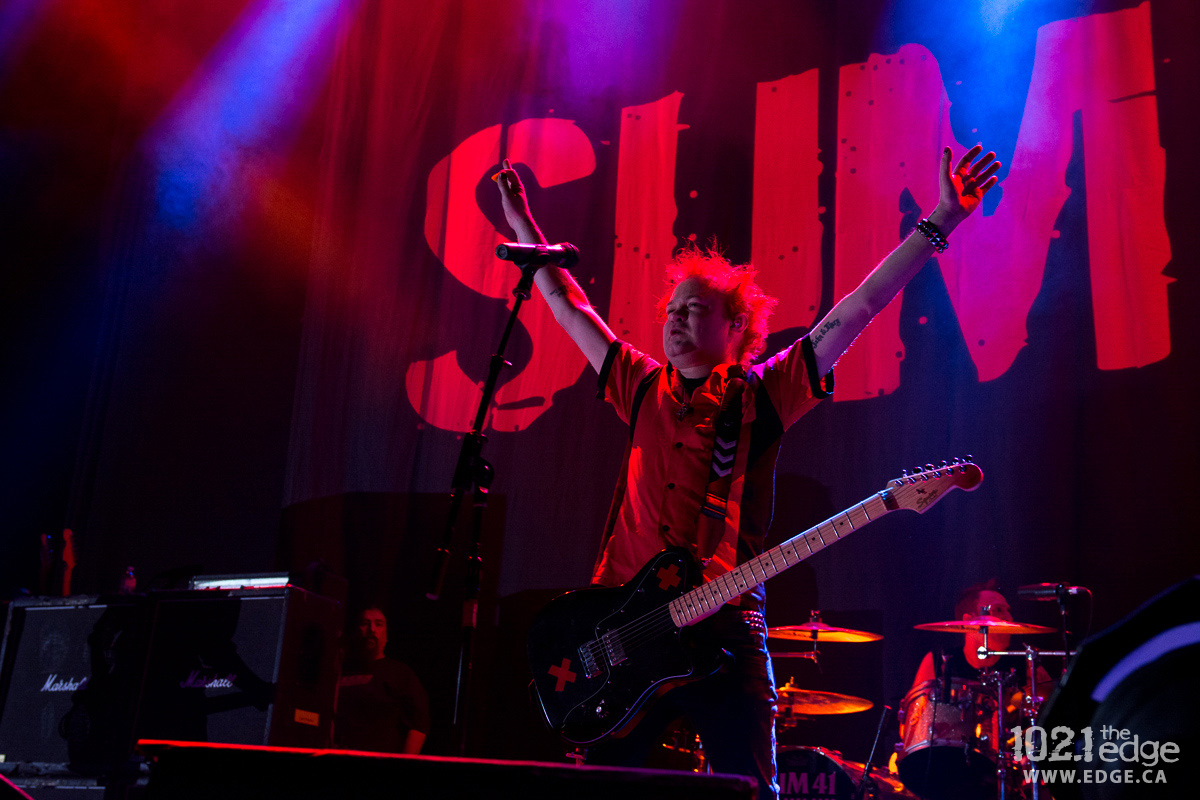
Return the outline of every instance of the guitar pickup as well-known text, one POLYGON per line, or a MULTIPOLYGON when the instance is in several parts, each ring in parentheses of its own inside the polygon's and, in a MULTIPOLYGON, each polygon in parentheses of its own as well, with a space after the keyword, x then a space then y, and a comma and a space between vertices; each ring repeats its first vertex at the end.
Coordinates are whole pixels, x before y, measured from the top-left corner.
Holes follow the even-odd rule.
POLYGON ((618 635, 615 632, 611 631, 603 634, 600 638, 607 659, 610 665, 614 666, 624 661, 626 658, 622 644, 618 635))

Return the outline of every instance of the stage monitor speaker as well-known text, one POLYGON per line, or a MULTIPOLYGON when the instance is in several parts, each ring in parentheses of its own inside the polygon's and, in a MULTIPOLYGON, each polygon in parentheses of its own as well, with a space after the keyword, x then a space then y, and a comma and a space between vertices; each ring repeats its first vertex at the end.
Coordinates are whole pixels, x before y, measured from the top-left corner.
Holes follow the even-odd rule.
POLYGON ((3 643, 0 647, 0 756, 4 762, 69 764, 73 771, 84 774, 106 771, 127 759, 132 750, 137 699, 145 664, 153 607, 145 596, 80 596, 65 598, 20 598, 10 604, 3 643))
POLYGON ((1195 798, 1194 761, 1200 742, 1196 721, 1200 695, 1200 575, 1165 590, 1115 624, 1083 641, 1055 690, 1041 708, 1037 723, 1051 740, 1044 745, 1051 756, 1037 764, 1060 779, 1049 789, 1058 800, 1109 798, 1195 798))
POLYGON ((343 614, 338 602, 291 586, 274 589, 220 591, 216 590, 158 593, 156 619, 137 729, 138 738, 322 748, 331 742, 336 680, 337 653, 343 614))

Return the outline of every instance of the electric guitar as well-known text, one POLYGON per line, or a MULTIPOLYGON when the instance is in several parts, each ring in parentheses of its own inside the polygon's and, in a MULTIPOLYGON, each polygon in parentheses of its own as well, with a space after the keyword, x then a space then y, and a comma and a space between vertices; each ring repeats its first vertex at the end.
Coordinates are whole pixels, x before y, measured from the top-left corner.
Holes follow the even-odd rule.
POLYGON ((722 605, 884 515, 903 508, 923 513, 952 489, 974 490, 982 480, 982 471, 972 461, 955 459, 953 463, 905 473, 882 491, 708 582, 702 582, 702 568, 685 548, 670 548, 651 559, 632 580, 618 587, 593 587, 565 593, 552 600, 533 620, 527 649, 539 705, 548 725, 570 743, 584 745, 625 733, 635 725, 650 698, 672 686, 711 674, 720 667, 719 654, 704 653, 690 641, 686 629, 716 612, 722 605))

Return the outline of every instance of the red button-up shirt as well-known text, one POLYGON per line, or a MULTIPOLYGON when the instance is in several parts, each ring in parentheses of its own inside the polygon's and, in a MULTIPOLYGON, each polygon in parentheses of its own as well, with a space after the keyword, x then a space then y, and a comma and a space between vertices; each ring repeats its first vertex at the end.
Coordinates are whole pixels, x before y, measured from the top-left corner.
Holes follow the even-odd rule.
MULTIPOLYGON (((720 364, 703 384, 689 395, 672 366, 665 367, 623 342, 614 342, 599 376, 604 395, 628 424, 639 384, 649 378, 651 382, 638 409, 626 469, 623 494, 614 500, 618 507, 610 522, 593 578, 595 583, 612 586, 628 582, 649 559, 666 547, 681 546, 697 551, 697 522, 708 483, 714 440, 714 424, 732 364, 720 364)), ((747 371, 741 429, 726 511, 726 533, 703 573, 708 581, 761 552, 773 506, 775 460, 781 434, 832 391, 832 374, 821 381, 808 340, 804 339, 747 371)), ((750 593, 761 602, 762 590, 750 593)))

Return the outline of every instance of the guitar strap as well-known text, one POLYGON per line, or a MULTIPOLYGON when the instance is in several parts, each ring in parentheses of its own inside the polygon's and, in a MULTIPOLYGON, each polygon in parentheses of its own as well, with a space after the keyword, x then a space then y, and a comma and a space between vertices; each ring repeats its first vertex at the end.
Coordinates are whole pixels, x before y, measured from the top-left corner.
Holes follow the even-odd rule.
POLYGON ((727 533, 726 523, 728 498, 734 478, 734 469, 744 413, 744 398, 746 383, 742 369, 736 366, 730 368, 715 423, 713 453, 704 500, 697 523, 697 556, 706 568, 727 533))
MULTIPOLYGON (((734 478, 733 474, 744 413, 744 399, 746 384, 741 366, 732 366, 729 371, 716 419, 714 444, 704 502, 697 523, 697 556, 703 566, 707 566, 727 533, 726 523, 728 498, 734 478)), ((628 464, 639 410, 647 392, 658 378, 663 367, 659 366, 651 371, 639 382, 631 404, 629 428, 630 432, 605 526, 593 572, 598 569, 614 529, 627 488, 628 464)))

